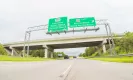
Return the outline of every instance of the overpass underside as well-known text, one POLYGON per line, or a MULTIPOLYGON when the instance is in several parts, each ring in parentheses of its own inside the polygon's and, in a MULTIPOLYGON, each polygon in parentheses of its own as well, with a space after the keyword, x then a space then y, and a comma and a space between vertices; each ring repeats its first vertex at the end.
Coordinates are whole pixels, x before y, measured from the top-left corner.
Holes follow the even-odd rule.
MULTIPOLYGON (((101 44, 103 42, 101 41, 97 41, 93 42, 86 42, 76 43, 72 43, 58 44, 48 44, 46 45, 54 49, 58 49, 69 48, 73 48, 84 47, 88 47, 97 46, 101 44)), ((44 49, 43 43, 42 45, 30 45, 30 50, 43 49, 44 49)), ((19 50, 23 50, 23 46, 18 46, 20 47, 14 47, 14 48, 19 50)), ((27 49, 27 46, 26 47, 27 49)))
MULTIPOLYGON (((52 58, 53 56, 54 49, 58 49, 71 48, 86 47, 99 46, 103 46, 103 52, 106 52, 105 45, 103 45, 107 43, 107 41, 101 40, 100 41, 96 41, 82 42, 77 42, 65 43, 61 43, 47 44, 44 45, 43 43, 39 45, 29 45, 30 47, 29 46, 30 50, 44 49, 44 54, 45 58, 50 57, 52 58)), ((4 47, 9 51, 10 51, 12 55, 17 54, 17 51, 15 50, 18 50, 22 52, 23 48, 23 46, 18 46, 10 48, 8 47, 4 47)), ((26 47, 27 49, 27 46, 26 47)))
POLYGON ((88 47, 97 46, 101 44, 103 42, 101 41, 97 41, 93 42, 85 42, 77 43, 73 43, 59 44, 53 44, 47 45, 55 49, 69 48, 73 48, 84 47, 88 47))

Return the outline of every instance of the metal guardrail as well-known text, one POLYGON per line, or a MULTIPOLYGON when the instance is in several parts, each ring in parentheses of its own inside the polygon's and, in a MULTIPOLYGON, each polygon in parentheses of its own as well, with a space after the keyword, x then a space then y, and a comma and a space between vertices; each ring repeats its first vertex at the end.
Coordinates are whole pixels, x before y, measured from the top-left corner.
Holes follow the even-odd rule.
POLYGON ((126 54, 121 54, 117 55, 105 56, 92 56, 94 57, 90 56, 89 58, 115 58, 128 57, 133 57, 133 53, 130 53, 126 54))
POLYGON ((133 53, 129 53, 127 54, 121 54, 118 56, 133 56, 133 53))

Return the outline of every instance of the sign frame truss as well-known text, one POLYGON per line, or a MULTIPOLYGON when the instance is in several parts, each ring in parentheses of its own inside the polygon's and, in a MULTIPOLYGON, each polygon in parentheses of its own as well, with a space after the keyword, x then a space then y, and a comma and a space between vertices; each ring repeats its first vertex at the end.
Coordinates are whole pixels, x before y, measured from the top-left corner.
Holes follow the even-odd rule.
MULTIPOLYGON (((29 54, 30 46, 29 41, 30 43, 31 32, 43 30, 47 30, 48 29, 47 25, 48 27, 48 24, 44 25, 40 25, 38 26, 28 27, 28 28, 25 32, 24 42, 23 51, 23 58, 26 51, 27 53, 27 57, 29 54)), ((115 46, 112 34, 111 30, 110 25, 107 21, 107 19, 99 19, 101 20, 96 20, 96 25, 101 25, 105 26, 106 31, 107 35, 110 48, 110 54, 112 55, 116 55, 115 48, 115 46), (112 41, 112 45, 111 43, 112 41)), ((87 29, 87 28, 79 30, 74 30, 74 27, 73 30, 68 31, 58 32, 50 33, 46 32, 46 34, 51 34, 49 35, 56 34, 65 33, 65 34, 69 32, 74 32, 72 33, 77 32, 84 31, 84 33, 88 31, 97 31, 101 28, 97 27, 92 28, 94 29, 87 29)))

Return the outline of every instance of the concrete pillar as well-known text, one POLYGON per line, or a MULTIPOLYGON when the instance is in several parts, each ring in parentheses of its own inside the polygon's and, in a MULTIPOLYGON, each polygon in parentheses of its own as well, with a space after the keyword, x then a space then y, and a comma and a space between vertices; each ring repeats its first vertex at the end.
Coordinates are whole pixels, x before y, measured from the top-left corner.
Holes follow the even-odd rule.
POLYGON ((53 52, 51 52, 51 58, 53 58, 53 52))
POLYGON ((48 58, 48 50, 49 49, 45 48, 45 52, 44 55, 45 53, 45 58, 48 58))
POLYGON ((53 54, 54 50, 53 48, 51 51, 50 49, 51 57, 52 58, 53 58, 53 54))
POLYGON ((47 57, 53 58, 53 51, 55 50, 50 47, 46 45, 43 46, 45 50, 45 58, 49 58, 47 57))
POLYGON ((104 54, 105 52, 106 54, 106 48, 105 43, 106 45, 107 41, 108 40, 104 39, 101 44, 101 46, 104 54))
POLYGON ((44 54, 45 58, 47 58, 48 50, 46 45, 41 46, 44 48, 44 54))
POLYGON ((102 45, 103 53, 106 53, 106 49, 105 45, 106 44, 102 45))
POLYGON ((11 56, 15 55, 14 54, 14 50, 11 46, 9 47, 11 50, 11 56))
POLYGON ((11 56, 15 55, 14 54, 14 50, 12 48, 11 56))

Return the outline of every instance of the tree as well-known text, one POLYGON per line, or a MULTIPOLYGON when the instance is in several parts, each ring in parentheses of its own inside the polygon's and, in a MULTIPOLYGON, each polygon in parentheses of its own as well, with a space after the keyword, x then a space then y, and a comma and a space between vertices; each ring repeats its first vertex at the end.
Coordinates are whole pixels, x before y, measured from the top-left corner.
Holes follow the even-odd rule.
MULTIPOLYGON (((115 48, 116 53, 118 54, 122 54, 133 53, 133 32, 125 32, 124 36, 121 38, 114 38, 115 48)), ((101 56, 106 54, 96 54, 98 53, 102 53, 102 48, 100 47, 101 48, 94 47, 90 47, 85 49, 85 53, 81 54, 85 57, 92 56, 94 55, 94 52, 97 56, 101 56)), ((106 46, 107 51, 106 55, 110 54, 109 53, 109 48, 110 50, 108 43, 106 46)), ((118 35, 114 34, 115 37, 118 37, 116 36, 118 35)))
POLYGON ((96 52, 96 48, 94 47, 89 47, 85 49, 85 53, 83 55, 86 57, 90 56, 94 53, 96 52))
POLYGON ((64 57, 65 56, 64 52, 54 52, 53 55, 54 58, 58 58, 59 56, 57 55, 61 54, 62 56, 60 57, 64 57))
POLYGON ((0 44, 0 55, 7 55, 7 53, 2 44, 0 44))
POLYGON ((30 50, 30 54, 28 55, 31 55, 33 57, 44 57, 44 50, 42 49, 38 49, 36 50, 30 50))
POLYGON ((85 53, 81 54, 84 56, 82 57, 87 57, 85 53))
POLYGON ((83 53, 81 53, 80 52, 79 57, 83 57, 83 53))
POLYGON ((125 35, 121 38, 119 38, 114 40, 116 48, 115 46, 115 49, 118 55, 119 54, 123 54, 132 53, 133 51, 133 32, 125 32, 125 35))

